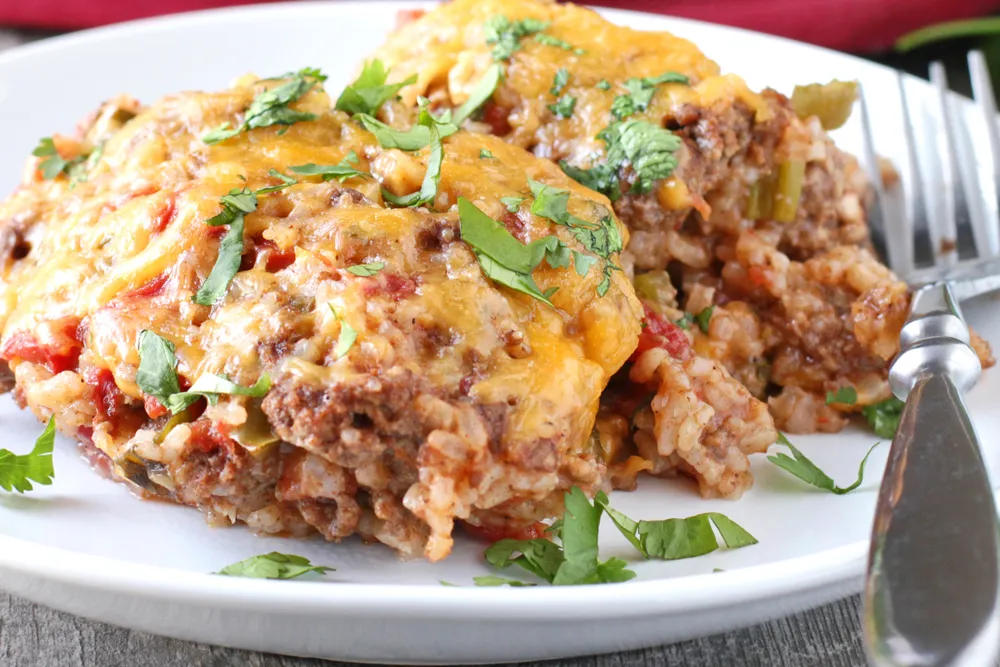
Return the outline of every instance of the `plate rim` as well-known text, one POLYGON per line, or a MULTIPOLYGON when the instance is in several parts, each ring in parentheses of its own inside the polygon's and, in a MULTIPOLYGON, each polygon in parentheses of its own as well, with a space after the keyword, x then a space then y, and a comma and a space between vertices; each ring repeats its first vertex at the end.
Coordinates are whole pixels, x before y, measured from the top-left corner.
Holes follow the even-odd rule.
MULTIPOLYGON (((582 619, 611 614, 626 618, 715 608, 720 605, 756 602, 861 579, 867 557, 867 539, 817 552, 727 571, 631 581, 612 586, 544 586, 524 588, 355 583, 351 582, 275 581, 225 577, 77 552, 0 533, 0 568, 63 583, 166 600, 197 602, 210 599, 214 605, 234 607, 263 603, 299 612, 340 610, 347 605, 354 614, 385 614, 387 604, 392 603, 392 613, 429 612, 440 618, 459 617, 474 611, 481 618, 542 620, 557 612, 561 617, 582 619), (331 586, 337 586, 337 595, 329 595, 331 586)), ((323 15, 375 8, 366 0, 299 1, 206 9, 127 21, 57 36, 14 47, 0 55, 0 68, 44 54, 85 46, 109 38, 162 30, 179 31, 187 25, 243 17, 259 21, 278 14, 323 15)), ((830 49, 742 28, 654 13, 603 7, 590 7, 613 20, 652 18, 672 22, 670 30, 682 36, 686 26, 743 36, 833 56, 871 70, 892 71, 888 67, 830 49)), ((438 4, 427 0, 393 0, 378 3, 378 10, 387 13, 402 8, 421 8, 438 4)))

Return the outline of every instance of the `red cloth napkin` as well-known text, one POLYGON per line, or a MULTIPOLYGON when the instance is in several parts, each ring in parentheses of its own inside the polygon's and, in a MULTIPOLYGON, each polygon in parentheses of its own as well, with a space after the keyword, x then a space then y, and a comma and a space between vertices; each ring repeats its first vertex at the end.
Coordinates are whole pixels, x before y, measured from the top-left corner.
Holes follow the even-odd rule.
MULTIPOLYGON (((692 18, 741 27, 853 52, 867 52, 888 49, 896 37, 917 28, 939 22, 982 15, 1000 7, 1000 0, 618 0, 594 0, 596 4, 692 18)), ((215 7, 258 3, 264 0, 0 0, 0 25, 63 29, 75 29, 158 15, 215 7)))

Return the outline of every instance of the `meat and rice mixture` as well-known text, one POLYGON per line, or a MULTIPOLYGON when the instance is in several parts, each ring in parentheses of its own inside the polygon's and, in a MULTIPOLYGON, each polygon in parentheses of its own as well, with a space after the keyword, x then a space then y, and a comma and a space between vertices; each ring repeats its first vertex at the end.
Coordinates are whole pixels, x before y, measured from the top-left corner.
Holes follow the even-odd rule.
MULTIPOLYGON (((865 214, 868 184, 854 159, 833 146, 820 120, 771 90, 756 94, 679 37, 617 28, 584 8, 533 0, 454 0, 401 26, 353 85, 335 99, 324 91, 322 74, 309 68, 277 79, 245 78, 229 91, 173 95, 145 108, 126 96, 106 103, 71 136, 42 140, 20 186, 0 208, 0 389, 77 440, 93 464, 144 494, 199 507, 213 525, 243 522, 259 533, 364 538, 437 561, 449 553, 456 519, 486 537, 536 535, 543 520, 560 515, 565 490, 632 489, 640 473, 693 476, 705 496, 737 497, 752 484, 748 456, 774 444, 779 428, 795 433, 840 430, 849 413, 890 397, 885 378, 908 307, 908 290, 870 252, 865 214), (826 393, 854 387, 857 403, 827 405, 826 393)), ((993 363, 986 343, 975 341, 984 363, 993 363)))
MULTIPOLYGON (((589 9, 540 0, 454 0, 422 16, 408 16, 375 56, 391 68, 391 81, 415 80, 380 111, 382 120, 405 126, 420 95, 440 109, 461 105, 493 62, 503 62, 505 77, 478 118, 467 123, 468 130, 493 134, 557 163, 568 175, 608 196, 632 238, 622 260, 647 311, 640 352, 604 396, 598 428, 606 447, 643 458, 629 463, 627 469, 694 474, 705 495, 737 496, 751 483, 745 454, 763 451, 773 440, 775 426, 790 433, 839 432, 850 414, 891 397, 886 376, 909 305, 907 288, 872 255, 865 215, 869 185, 855 158, 837 149, 823 128, 846 120, 844 87, 808 87, 797 109, 788 98, 772 90, 755 93, 737 76, 724 74, 690 42, 666 33, 641 32, 611 24, 589 9), (855 403, 827 405, 827 394, 849 386, 857 390, 855 403)), ((994 363, 987 343, 973 341, 985 366, 994 363)))
POLYGON ((575 484, 591 494, 603 487, 608 468, 590 439, 601 391, 635 349, 643 312, 624 273, 615 270, 599 296, 600 272, 539 266, 532 276, 552 305, 492 281, 467 242, 455 203, 463 196, 516 244, 557 238, 567 250, 587 252, 567 229, 530 213, 527 206, 510 214, 499 198, 517 194, 530 178, 568 194, 569 211, 585 221, 603 220, 622 235, 603 198, 567 178, 557 166, 492 137, 460 132, 443 140, 444 157, 435 197, 419 207, 389 207, 385 198, 420 190, 430 153, 389 150, 332 104, 316 80, 298 77, 313 88, 292 106, 316 119, 253 129, 210 145, 201 138, 225 122, 235 125, 257 96, 282 81, 250 81, 226 92, 177 94, 145 108, 125 99, 109 103, 75 139, 56 137, 59 156, 70 162, 102 145, 100 156, 47 180, 34 159, 21 186, 2 207, 3 287, 0 352, 15 380, 14 400, 80 441, 93 460, 149 495, 199 507, 213 524, 244 522, 258 532, 301 535, 316 531, 332 541, 353 534, 435 560, 448 555, 454 520, 509 532, 533 529, 537 521, 561 513, 563 493, 575 484), (224 195, 244 189, 255 193, 256 207, 245 204, 234 277, 210 306, 194 302, 220 261, 233 224, 205 224, 223 209, 224 195), (177 390, 164 398, 142 391, 141 369, 156 353, 176 356, 177 390), (252 389, 266 373, 271 383, 266 395, 241 396, 233 389, 205 393, 173 415, 167 408, 184 390, 204 388, 206 375, 252 389), (356 168, 342 183, 294 172, 293 166, 313 164, 356 168))

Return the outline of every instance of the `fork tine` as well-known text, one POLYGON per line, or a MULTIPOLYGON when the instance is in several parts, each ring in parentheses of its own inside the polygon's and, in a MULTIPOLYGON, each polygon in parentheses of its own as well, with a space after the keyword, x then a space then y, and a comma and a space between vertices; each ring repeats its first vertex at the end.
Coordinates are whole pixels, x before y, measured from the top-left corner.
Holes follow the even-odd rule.
POLYGON ((875 201, 869 212, 869 225, 873 246, 880 257, 887 259, 889 264, 898 272, 905 275, 909 271, 904 271, 898 262, 903 261, 905 256, 912 257, 912 234, 907 234, 901 238, 906 242, 899 244, 887 244, 889 221, 886 195, 876 154, 870 117, 863 86, 860 82, 858 88, 858 98, 863 139, 863 158, 866 170, 871 175, 871 183, 875 201), (906 251, 901 254, 900 250, 905 247, 906 251))
POLYGON ((947 78, 942 62, 932 62, 929 71, 931 83, 935 87, 939 116, 942 120, 944 130, 938 133, 940 143, 939 160, 941 171, 940 203, 935 215, 931 215, 929 230, 935 255, 944 266, 953 265, 957 260, 957 253, 949 250, 957 246, 956 206, 959 202, 956 146, 947 78))
POLYGON ((920 166, 918 162, 916 134, 910 109, 903 72, 896 71, 896 75, 899 98, 902 106, 903 126, 907 161, 914 187, 904 189, 903 196, 909 205, 901 211, 902 219, 908 222, 910 228, 901 230, 912 237, 912 243, 904 245, 900 252, 911 253, 904 258, 906 265, 893 266, 895 270, 905 276, 919 264, 933 263, 935 253, 933 244, 928 238, 928 190, 925 186, 920 166))
POLYGON ((983 203, 983 228, 980 233, 984 240, 984 244, 977 243, 980 257, 992 257, 1000 254, 1000 224, 998 224, 998 193, 1000 193, 1000 131, 997 124, 997 109, 994 92, 984 55, 981 51, 975 50, 969 52, 967 57, 974 98, 984 115, 984 122, 988 139, 990 160, 988 160, 989 186, 980 199, 983 203))

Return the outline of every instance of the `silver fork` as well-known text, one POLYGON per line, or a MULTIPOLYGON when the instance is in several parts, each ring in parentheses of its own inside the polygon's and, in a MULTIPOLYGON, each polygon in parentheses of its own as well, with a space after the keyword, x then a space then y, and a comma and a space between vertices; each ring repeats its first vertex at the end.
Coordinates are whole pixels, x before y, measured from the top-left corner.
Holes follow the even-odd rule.
MULTIPOLYGON (((958 302, 1000 288, 1000 223, 995 217, 997 192, 982 193, 968 140, 958 119, 955 96, 949 93, 942 65, 934 62, 930 71, 936 97, 944 196, 940 207, 927 206, 919 187, 902 196, 909 201, 909 216, 880 182, 869 115, 863 92, 860 99, 866 163, 873 176, 876 198, 872 234, 894 270, 914 288, 910 314, 900 336, 901 350, 890 370, 890 385, 895 396, 906 402, 881 485, 872 532, 864 599, 863 622, 869 659, 874 666, 995 666, 1000 650, 1000 533, 993 495, 976 434, 962 397, 979 379, 981 368, 958 302)), ((1000 133, 992 89, 982 53, 971 52, 968 59, 976 101, 984 114, 995 184, 1000 184, 1000 133)), ((899 80, 910 170, 920 184, 910 106, 901 74, 899 80)))

